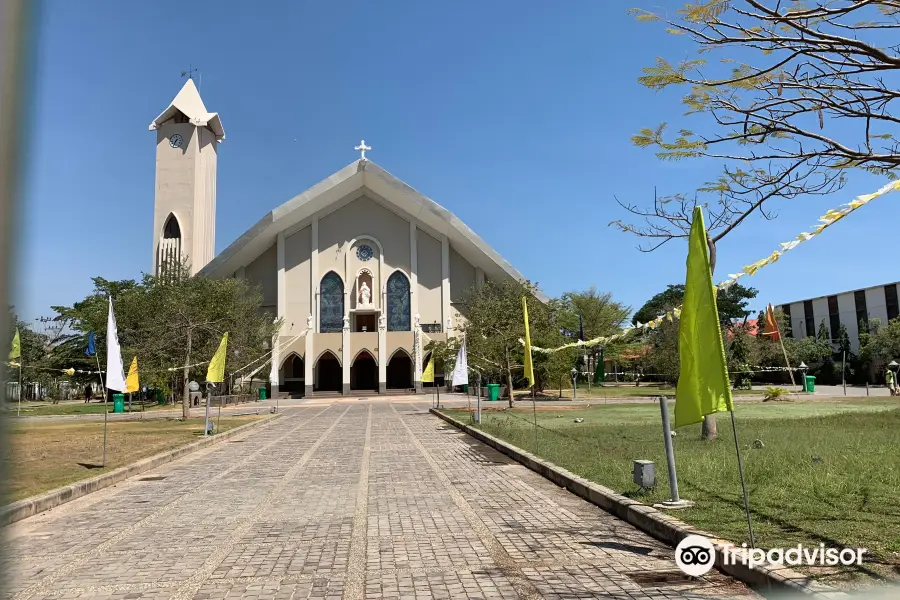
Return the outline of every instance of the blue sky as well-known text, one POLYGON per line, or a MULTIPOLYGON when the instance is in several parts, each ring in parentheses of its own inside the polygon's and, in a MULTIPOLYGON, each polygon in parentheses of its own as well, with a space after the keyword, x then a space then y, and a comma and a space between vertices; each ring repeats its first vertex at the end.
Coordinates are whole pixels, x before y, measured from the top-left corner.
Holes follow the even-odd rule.
MULTIPOLYGON (((220 112, 228 137, 220 147, 216 247, 219 252, 268 211, 358 158, 353 148, 364 137, 372 160, 455 213, 529 278, 551 295, 595 285, 636 309, 667 284, 683 282, 686 245, 678 240, 649 255, 634 249, 639 240, 607 226, 610 221, 627 216, 613 197, 648 204, 656 185, 660 193, 689 192, 718 174, 719 164, 699 162, 663 163, 649 150, 631 146, 629 136, 660 121, 696 126, 696 119, 684 119, 676 94, 648 92, 636 80, 658 54, 676 61, 687 56, 684 38, 672 38, 653 25, 635 23, 621 3, 580 0, 565 3, 477 2, 263 2, 83 2, 47 2, 39 20, 26 161, 25 200, 20 216, 18 310, 26 319, 50 314, 49 305, 70 304, 91 291, 90 277, 137 278, 151 266, 155 137, 146 127, 182 87, 180 72, 194 65, 208 110, 220 112)), ((897 196, 878 200, 745 282, 761 290, 757 307, 899 280, 896 256, 897 196)), ((846 188, 833 196, 773 204, 778 220, 750 219, 720 243, 716 280, 770 253, 778 244, 812 228, 822 212, 881 186, 881 179, 854 174, 846 188)))

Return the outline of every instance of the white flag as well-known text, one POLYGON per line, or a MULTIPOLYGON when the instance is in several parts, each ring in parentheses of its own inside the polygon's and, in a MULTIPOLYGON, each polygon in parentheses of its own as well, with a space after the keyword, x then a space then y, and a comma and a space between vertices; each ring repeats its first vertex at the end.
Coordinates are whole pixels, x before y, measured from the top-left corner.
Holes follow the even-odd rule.
POLYGON ((465 385, 469 384, 468 377, 468 371, 466 345, 466 341, 464 339, 459 349, 454 370, 452 374, 452 386, 465 385))
POLYGON ((107 388, 114 391, 123 392, 126 388, 124 369, 118 337, 116 321, 114 316, 112 300, 110 295, 109 302, 109 308, 107 330, 107 357, 106 370, 107 378, 106 382, 107 388))

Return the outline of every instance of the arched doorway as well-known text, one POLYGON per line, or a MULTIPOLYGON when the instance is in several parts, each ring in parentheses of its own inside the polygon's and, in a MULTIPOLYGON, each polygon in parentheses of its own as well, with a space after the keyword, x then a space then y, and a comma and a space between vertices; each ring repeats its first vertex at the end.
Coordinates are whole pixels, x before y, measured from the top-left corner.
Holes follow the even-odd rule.
POLYGON ((363 349, 355 358, 351 365, 350 374, 350 386, 351 390, 378 391, 378 367, 372 355, 367 351, 363 349))
POLYGON ((314 391, 319 391, 342 392, 342 368, 340 363, 336 356, 330 351, 325 351, 319 358, 316 363, 314 370, 314 391))
POLYGON ((295 353, 291 353, 282 363, 279 375, 280 383, 280 391, 295 394, 304 392, 305 378, 305 371, 303 359, 295 353))
POLYGON ((386 367, 386 387, 390 389, 409 389, 414 387, 413 380, 413 363, 409 354, 404 349, 398 349, 392 356, 386 367))

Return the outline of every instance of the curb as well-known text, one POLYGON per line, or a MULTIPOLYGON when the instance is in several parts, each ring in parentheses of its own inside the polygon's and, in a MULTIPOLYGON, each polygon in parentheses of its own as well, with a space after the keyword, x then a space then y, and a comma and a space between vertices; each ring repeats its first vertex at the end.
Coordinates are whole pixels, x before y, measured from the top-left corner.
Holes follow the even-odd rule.
POLYGON ((805 596, 819 600, 834 600, 851 598, 848 594, 829 586, 815 582, 803 574, 783 566, 773 564, 749 567, 740 563, 725 565, 722 559, 726 545, 734 545, 696 528, 652 507, 623 496, 608 488, 587 480, 490 435, 469 426, 432 408, 429 412, 476 439, 497 450, 549 480, 657 539, 673 547, 689 535, 700 535, 708 538, 716 549, 715 568, 749 585, 759 592, 799 592, 805 596))
POLYGON ((116 484, 134 476, 174 461, 188 454, 245 432, 249 429, 271 423, 283 413, 277 413, 272 416, 231 429, 219 434, 155 455, 151 456, 96 477, 76 482, 67 486, 55 489, 40 495, 31 497, 0 507, 0 527, 6 526, 116 484))

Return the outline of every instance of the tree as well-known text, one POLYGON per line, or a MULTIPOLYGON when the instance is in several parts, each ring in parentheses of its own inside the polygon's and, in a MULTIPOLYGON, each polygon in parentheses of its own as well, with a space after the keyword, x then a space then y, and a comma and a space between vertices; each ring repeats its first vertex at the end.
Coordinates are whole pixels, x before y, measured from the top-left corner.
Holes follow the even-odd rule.
POLYGON ((602 336, 610 335, 619 331, 630 313, 630 308, 613 300, 611 292, 599 293, 594 285, 586 290, 565 292, 559 300, 558 321, 560 326, 571 339, 577 339, 579 332, 579 315, 581 315, 585 338, 589 340, 602 336))
POLYGON ((94 278, 95 290, 91 295, 70 307, 54 307, 59 319, 65 319, 73 332, 64 347, 70 356, 83 350, 88 332, 95 331, 99 355, 106 354, 105 342, 108 296, 112 295, 124 362, 134 355, 139 357, 142 381, 149 386, 163 386, 171 375, 170 369, 180 367, 184 418, 190 417, 189 382, 192 376, 202 378, 205 373, 205 363, 214 353, 224 333, 228 331, 229 368, 237 359, 249 362, 263 354, 265 342, 271 340, 281 323, 275 323, 261 310, 262 296, 259 289, 244 279, 234 278, 216 280, 199 276, 189 277, 184 264, 182 269, 170 268, 165 280, 146 275, 140 283, 130 280, 112 283, 101 278, 94 278))
POLYGON ((460 328, 467 340, 469 356, 494 367, 505 378, 509 394, 509 406, 513 407, 513 392, 514 388, 513 371, 521 373, 523 349, 519 341, 524 337, 524 322, 522 308, 522 297, 530 298, 528 305, 531 337, 535 345, 551 345, 562 340, 558 326, 554 337, 554 313, 559 309, 559 303, 545 303, 535 300, 536 287, 529 282, 506 280, 499 282, 488 280, 480 288, 472 287, 465 295, 461 310, 465 320, 460 328))
POLYGON ((649 300, 636 312, 632 318, 632 324, 637 326, 637 323, 646 323, 667 312, 681 305, 684 299, 685 287, 683 284, 669 284, 664 291, 655 295, 649 300))
MULTIPOLYGON (((652 241, 640 250, 653 251, 672 239, 687 237, 699 195, 712 195, 714 201, 706 204, 711 270, 715 272, 717 243, 755 212, 767 219, 775 217, 766 203, 773 198, 792 199, 804 196, 831 193, 845 184, 845 170, 855 168, 893 177, 900 164, 897 139, 890 133, 899 120, 891 114, 889 104, 900 96, 881 76, 900 67, 896 49, 884 50, 873 40, 860 39, 865 35, 876 37, 899 27, 900 6, 894 1, 826 2, 810 7, 796 1, 752 0, 711 0, 688 4, 673 17, 642 10, 634 10, 639 20, 665 22, 669 33, 686 36, 694 42, 698 57, 675 64, 659 57, 654 67, 645 68, 638 82, 655 91, 679 86, 688 88, 683 100, 690 116, 706 116, 696 132, 682 128, 674 139, 666 138, 666 124, 641 130, 631 141, 639 147, 657 147, 660 160, 713 159, 724 165, 722 174, 690 195, 655 196, 652 207, 645 209, 619 202, 626 210, 644 222, 639 225, 616 221, 610 224, 652 241), (832 126, 839 119, 849 125, 839 140, 832 126), (758 64, 735 63, 736 56, 755 56, 758 64), (705 58, 716 51, 722 56, 718 66, 705 58)), ((715 437, 713 420, 704 421, 704 438, 715 437)))
POLYGON ((889 321, 887 325, 882 327, 876 327, 874 333, 866 334, 864 339, 861 334, 860 347, 860 355, 864 354, 871 359, 886 362, 893 360, 900 360, 900 317, 889 321))
POLYGON ((900 145, 894 133, 898 122, 889 105, 900 96, 888 83, 891 72, 900 68, 897 46, 883 45, 900 26, 900 5, 894 0, 855 2, 840 0, 809 5, 796 1, 753 0, 712 0, 688 4, 674 15, 635 10, 638 20, 664 22, 669 33, 689 37, 698 55, 675 64, 658 57, 655 66, 644 69, 640 82, 649 89, 687 88, 682 101, 700 129, 696 132, 682 128, 674 138, 666 136, 666 124, 644 129, 631 139, 638 147, 656 147, 661 159, 710 158, 725 164, 720 177, 700 190, 718 195, 719 233, 715 242, 755 211, 771 219, 763 204, 774 197, 793 199, 802 195, 831 193, 845 184, 845 172, 852 167, 893 178, 900 164, 900 145))
MULTIPOLYGON (((726 327, 730 327, 734 321, 746 319, 751 313, 747 309, 748 302, 757 296, 759 290, 736 283, 727 288, 717 290, 717 306, 721 324, 726 327)), ((682 304, 684 297, 685 286, 683 284, 673 285, 669 284, 666 289, 653 297, 642 306, 632 319, 633 324, 648 322, 682 304)))
POLYGON ((677 382, 680 372, 680 359, 678 349, 678 324, 664 321, 660 326, 649 332, 646 336, 646 340, 650 345, 650 349, 645 358, 645 364, 652 374, 659 375, 666 381, 673 384, 677 382))

